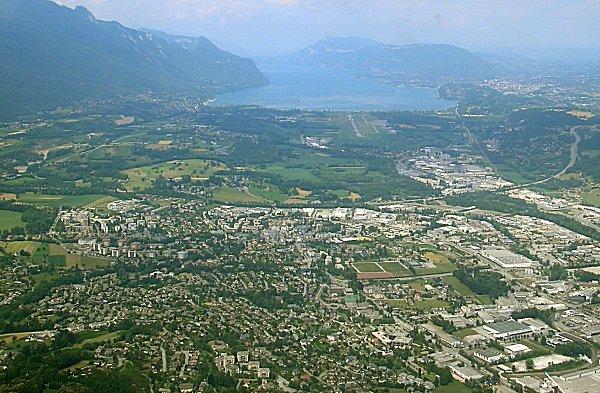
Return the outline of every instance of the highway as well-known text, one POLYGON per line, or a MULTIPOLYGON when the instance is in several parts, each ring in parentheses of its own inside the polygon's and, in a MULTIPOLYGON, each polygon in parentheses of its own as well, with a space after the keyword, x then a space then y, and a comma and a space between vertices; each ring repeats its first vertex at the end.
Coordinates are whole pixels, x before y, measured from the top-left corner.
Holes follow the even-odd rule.
POLYGON ((581 142, 581 138, 576 130, 582 126, 576 126, 570 129, 570 133, 575 139, 570 148, 570 161, 565 168, 556 174, 541 180, 524 184, 517 186, 509 188, 512 189, 518 189, 525 188, 531 186, 545 183, 551 180, 556 179, 564 175, 576 164, 579 154, 579 143, 581 142))

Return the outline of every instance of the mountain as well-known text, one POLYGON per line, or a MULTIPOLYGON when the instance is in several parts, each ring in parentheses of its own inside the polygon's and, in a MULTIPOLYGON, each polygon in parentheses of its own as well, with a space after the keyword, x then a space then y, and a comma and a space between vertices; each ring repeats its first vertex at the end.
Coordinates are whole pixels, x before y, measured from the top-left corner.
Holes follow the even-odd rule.
POLYGON ((489 78, 495 74, 495 67, 490 63, 480 56, 464 49, 449 45, 436 44, 418 45, 387 45, 369 39, 359 38, 328 38, 320 41, 287 57, 286 61, 292 64, 301 65, 318 66, 330 68, 351 70, 378 76, 398 77, 406 79, 418 79, 436 82, 448 79, 476 79, 489 78))
POLYGON ((195 92, 203 96, 208 96, 217 92, 262 85, 269 83, 252 61, 221 50, 204 38, 173 37, 165 34, 154 34, 125 27, 118 23, 98 20, 86 9, 82 7, 71 9, 47 0, 1 0, 0 8, 0 106, 3 112, 15 113, 63 105, 78 99, 99 96, 110 96, 147 91, 195 92))

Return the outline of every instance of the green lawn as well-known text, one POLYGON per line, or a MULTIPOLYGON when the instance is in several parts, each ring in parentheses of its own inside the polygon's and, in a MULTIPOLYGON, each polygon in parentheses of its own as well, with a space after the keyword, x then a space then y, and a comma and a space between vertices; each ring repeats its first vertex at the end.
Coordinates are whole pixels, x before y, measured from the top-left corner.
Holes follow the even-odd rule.
POLYGON ((170 179, 180 178, 185 175, 189 175, 194 180, 204 180, 213 176, 216 172, 228 169, 224 164, 213 161, 190 159, 191 160, 174 161, 129 169, 122 172, 128 176, 129 180, 125 185, 128 190, 138 189, 142 190, 150 187, 153 181, 160 176, 170 179))
POLYGON ((280 203, 289 200, 290 196, 280 191, 278 187, 267 184, 263 186, 251 186, 248 190, 250 194, 260 197, 264 199, 280 203))
POLYGON ((473 391, 472 390, 457 381, 453 381, 453 382, 445 386, 441 386, 437 388, 432 392, 434 393, 470 393, 473 391))
POLYGON ((394 276, 399 277, 406 277, 411 275, 411 274, 408 270, 404 268, 404 266, 399 263, 395 262, 381 262, 380 264, 385 270, 386 271, 393 274, 394 276))
POLYGON ((16 241, 12 242, 0 242, 0 246, 1 246, 5 249, 7 253, 11 253, 11 254, 20 252, 22 250, 28 252, 32 255, 34 255, 41 243, 37 242, 27 241, 16 241))
POLYGON ((9 230, 15 227, 24 227, 24 224, 21 219, 22 213, 4 210, 0 210, 0 230, 9 230))
POLYGON ((268 165, 265 172, 268 174, 272 174, 280 176, 284 180, 306 181, 313 183, 321 184, 322 182, 319 178, 314 175, 310 169, 303 168, 299 167, 288 167, 277 165, 268 165))
POLYGON ((370 262, 356 262, 358 263, 354 263, 354 267, 357 269, 362 273, 376 273, 383 272, 383 270, 381 270, 377 264, 370 262))
POLYGON ((435 268, 424 268, 416 269, 416 275, 426 275, 437 274, 450 273, 457 269, 452 263, 448 262, 435 262, 435 268))
POLYGON ((259 197, 251 195, 244 191, 239 189, 225 186, 213 194, 213 198, 218 201, 225 203, 264 203, 269 201, 259 197))
POLYGON ((465 285, 453 276, 447 276, 443 277, 443 279, 444 283, 445 282, 461 295, 466 296, 473 297, 477 295, 465 285))
POLYGON ((17 201, 20 203, 29 204, 37 206, 57 207, 64 206, 69 206, 75 208, 91 205, 107 196, 94 194, 88 195, 70 195, 66 196, 56 195, 47 195, 27 193, 18 195, 17 201))
POLYGON ((394 308, 405 309, 423 310, 427 309, 438 308, 447 308, 451 305, 447 302, 442 300, 434 299, 429 299, 418 301, 413 305, 409 305, 406 300, 395 300, 389 299, 384 301, 385 304, 394 308))
POLYGON ((121 331, 114 331, 116 332, 111 332, 95 336, 91 338, 85 340, 78 344, 76 345, 79 347, 89 343, 100 343, 105 341, 109 341, 115 339, 119 336, 120 332, 121 331))
POLYGON ((588 192, 582 194, 582 198, 584 203, 591 206, 600 207, 600 188, 595 188, 597 189, 593 189, 588 192))

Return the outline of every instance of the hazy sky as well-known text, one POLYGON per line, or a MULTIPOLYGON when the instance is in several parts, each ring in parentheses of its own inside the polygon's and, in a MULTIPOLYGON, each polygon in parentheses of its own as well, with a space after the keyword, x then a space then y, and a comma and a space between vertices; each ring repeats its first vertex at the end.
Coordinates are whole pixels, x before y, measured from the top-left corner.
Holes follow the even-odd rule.
POLYGON ((419 43, 449 43, 475 50, 488 50, 506 47, 565 46, 600 47, 600 0, 59 0, 58 2, 70 6, 83 5, 90 9, 99 19, 116 20, 129 27, 158 29, 173 33, 205 36, 224 47, 248 55, 286 53, 304 47, 321 38, 329 36, 363 36, 394 44, 419 43))

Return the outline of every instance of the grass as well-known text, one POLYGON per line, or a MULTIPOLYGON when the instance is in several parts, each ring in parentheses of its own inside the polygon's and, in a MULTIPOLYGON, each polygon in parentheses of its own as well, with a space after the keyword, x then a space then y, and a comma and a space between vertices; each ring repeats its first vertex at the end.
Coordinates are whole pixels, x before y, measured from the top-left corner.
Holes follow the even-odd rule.
POLYGON ((117 338, 121 332, 120 331, 116 331, 114 332, 110 332, 97 335, 88 339, 83 340, 83 341, 76 345, 77 347, 81 347, 86 344, 102 343, 103 342, 112 340, 117 338))
POLYGON ((463 338, 468 336, 477 334, 475 330, 471 328, 466 328, 455 333, 455 335, 459 337, 459 338, 463 338))
POLYGON ((202 180, 210 178, 217 172, 226 170, 227 168, 224 164, 213 161, 190 159, 191 160, 173 161, 153 165, 134 168, 123 171, 123 173, 127 175, 129 180, 124 186, 129 190, 139 189, 141 190, 149 188, 154 180, 161 176, 167 179, 173 179, 188 175, 194 180, 202 180))
POLYGON ((89 269, 106 266, 112 262, 109 259, 85 256, 73 253, 69 253, 69 251, 60 245, 56 244, 48 244, 42 243, 37 249, 35 254, 32 253, 31 262, 39 264, 46 263, 58 267, 63 267, 68 268, 77 267, 89 269))
POLYGON ((448 262, 437 262, 433 264, 435 264, 436 268, 424 268, 416 269, 416 275, 426 275, 437 274, 450 273, 457 269, 452 263, 448 262))
POLYGON ((6 252, 11 254, 18 253, 22 250, 27 252, 32 255, 34 255, 41 243, 37 242, 27 241, 16 241, 14 242, 0 242, 0 246, 2 246, 6 251, 6 252))
POLYGON ((446 276, 442 278, 444 282, 445 282, 450 286, 459 294, 463 296, 472 297, 476 296, 476 294, 465 285, 453 276, 446 276))
POLYGON ((283 202, 289 199, 290 196, 280 191, 278 187, 270 185, 265 185, 263 186, 251 186, 248 190, 250 194, 257 196, 266 200, 277 202, 283 202))
POLYGON ((384 301, 386 305, 393 307, 393 308, 406 309, 421 310, 437 308, 449 308, 450 304, 446 301, 435 299, 429 299, 415 302, 415 305, 411 305, 405 300, 401 300, 389 299, 384 301))
POLYGON ((447 256, 440 254, 432 252, 428 252, 423 255, 432 262, 436 263, 447 262, 449 261, 447 256))
POLYGON ((600 188, 597 188, 593 189, 588 192, 582 194, 582 198, 584 203, 588 205, 596 207, 600 207, 600 188))
POLYGON ((49 195, 26 193, 18 196, 17 201, 20 203, 38 206, 56 207, 65 206, 69 206, 75 208, 91 205, 104 198, 107 198, 106 195, 99 195, 95 194, 85 195, 70 195, 66 196, 58 195, 49 195))
POLYGON ((411 273, 399 263, 395 262, 381 262, 380 264, 384 269, 386 271, 393 274, 394 276, 399 277, 406 277, 411 275, 411 273))
POLYGON ((15 227, 24 227, 24 224, 21 219, 23 213, 4 210, 0 210, 0 230, 9 230, 15 227))
POLYGON ((268 174, 273 174, 279 176, 284 180, 303 181, 320 184, 322 183, 321 179, 320 179, 312 173, 311 169, 309 169, 298 167, 288 167, 277 165, 268 165, 265 171, 268 174))
POLYGON ((252 195, 247 192, 243 190, 226 186, 214 193, 213 198, 218 201, 225 203, 264 203, 268 201, 258 196, 252 195))
POLYGON ((101 198, 90 203, 89 204, 84 206, 85 208, 89 208, 106 209, 108 204, 112 202, 117 200, 117 199, 111 196, 107 196, 102 198, 101 198))
POLYGON ((437 388, 432 392, 434 393, 471 393, 472 391, 471 389, 457 381, 454 381, 449 384, 445 386, 441 386, 437 388))
POLYGON ((354 263, 354 267, 360 271, 362 273, 376 273, 383 272, 383 271, 377 264, 369 262, 356 262, 358 263, 354 263))
POLYGON ((492 299, 488 296, 475 294, 475 293, 453 276, 445 276, 441 278, 445 282, 460 295, 469 298, 473 299, 476 303, 483 304, 493 304, 492 299))

